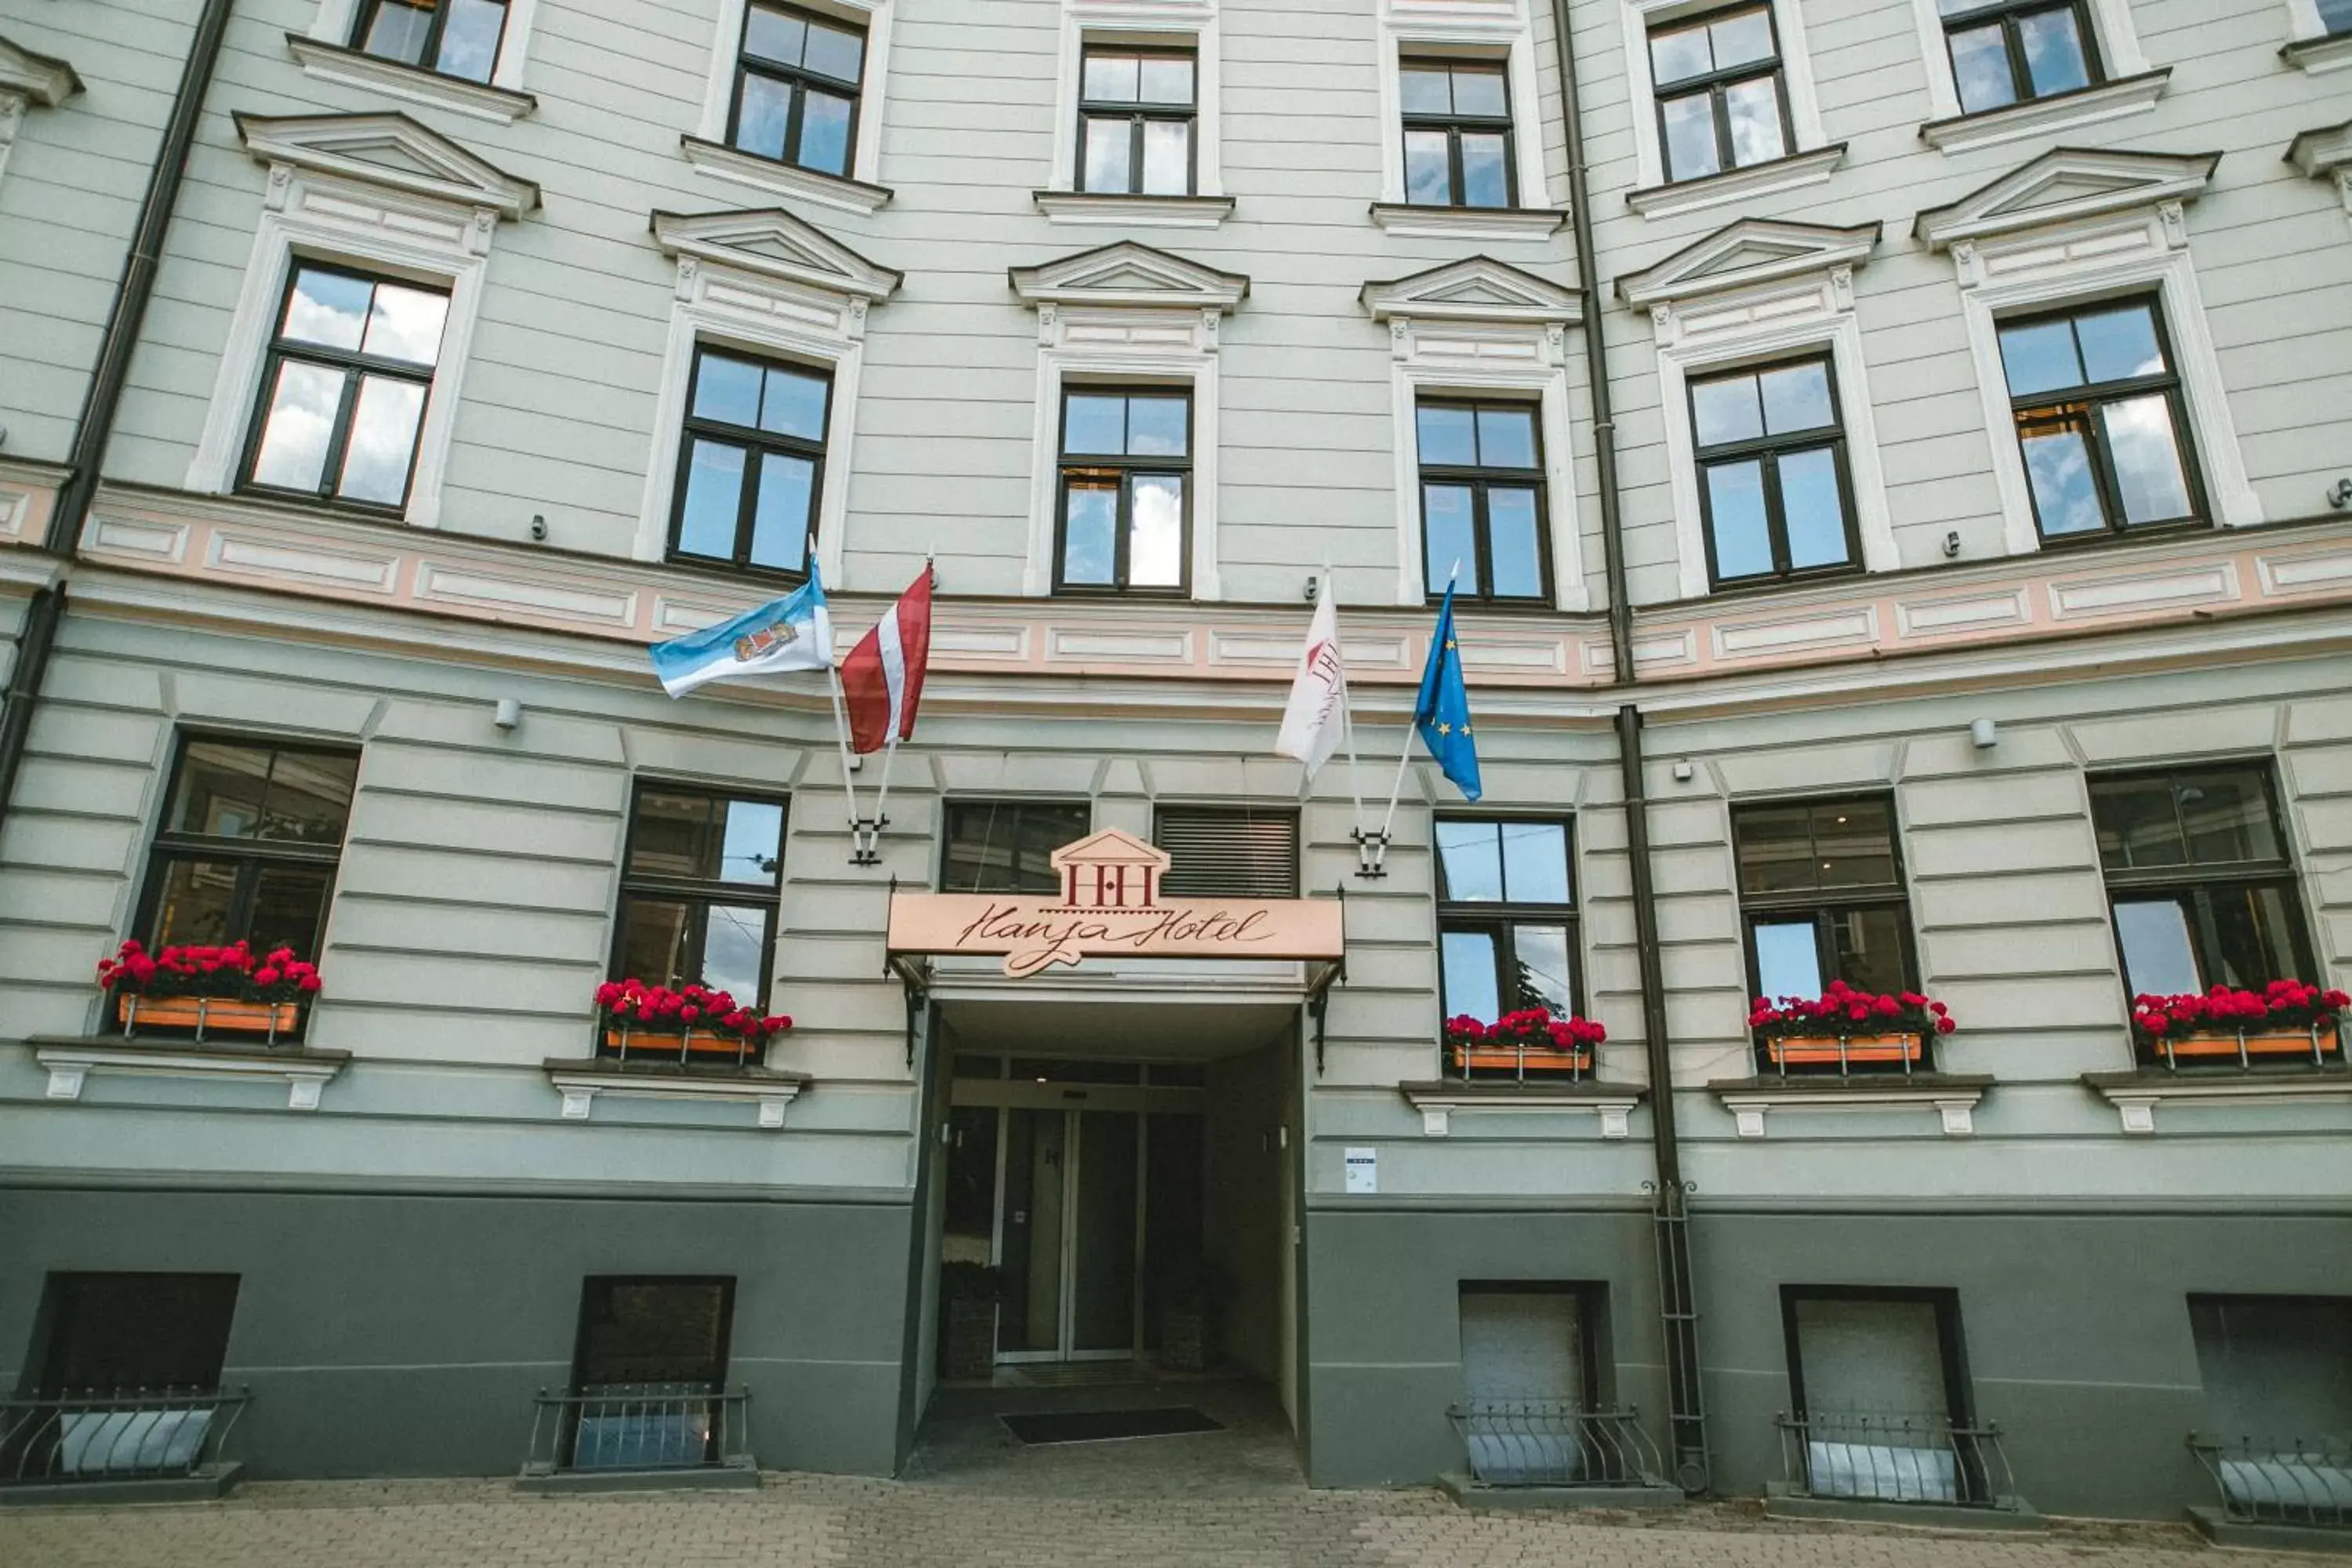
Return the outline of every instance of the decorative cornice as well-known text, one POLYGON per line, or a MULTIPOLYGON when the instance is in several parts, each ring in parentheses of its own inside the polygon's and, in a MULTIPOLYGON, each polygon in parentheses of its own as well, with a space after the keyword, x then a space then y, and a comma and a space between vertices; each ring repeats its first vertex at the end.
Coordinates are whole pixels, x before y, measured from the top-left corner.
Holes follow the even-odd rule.
POLYGON ((1230 313, 1248 294, 1251 280, 1244 275, 1224 272, 1135 241, 1127 239, 1033 266, 1008 269, 1010 287, 1030 305, 1102 306, 1212 310, 1230 313))
POLYGON ((539 185, 510 174, 401 111, 358 114, 277 117, 236 113, 233 117, 243 144, 256 160, 325 174, 499 213, 510 220, 539 206, 539 185))
POLYGON ((37 107, 54 108, 68 98, 83 90, 83 85, 71 66, 65 60, 37 53, 0 37, 0 94, 16 94, 37 107))
POLYGON ((1492 321, 1571 325, 1581 322, 1581 300, 1577 292, 1527 271, 1481 254, 1388 281, 1367 283, 1360 292, 1360 301, 1377 321, 1405 318, 1464 321, 1492 321))
POLYGON ((1865 1077, 1756 1078, 1709 1082, 1706 1087, 1735 1116, 1738 1137, 1764 1138, 1769 1110, 1861 1112, 1909 1109, 1932 1109, 1937 1111, 1945 1136, 1965 1136, 1973 1133, 1973 1110, 1995 1080, 1988 1075, 1887 1074, 1865 1077))
POLYGON ((2249 1106, 2273 1106, 2302 1102, 2352 1101, 2352 1075, 2339 1068, 2293 1074, 2276 1073, 2179 1074, 2165 1072, 2089 1073, 2082 1076, 2084 1085, 2116 1108, 2122 1131, 2128 1135, 2155 1133, 2155 1111, 2159 1105, 2218 1104, 2249 1106))
POLYGON ((877 302, 886 300, 901 283, 904 274, 875 263, 803 219, 779 207, 688 215, 656 210, 648 225, 661 251, 668 257, 688 257, 839 294, 877 302))
POLYGON ((805 201, 868 216, 891 201, 895 193, 886 186, 805 169, 690 135, 681 136, 681 153, 688 163, 709 175, 770 194, 805 201))
POLYGON ((1913 234, 1933 247, 2171 202, 2191 202, 2207 190, 2221 153, 2181 154, 2062 147, 2051 150, 1946 206, 1920 211, 1914 221, 1913 234))
POLYGON ((1423 205, 1393 203, 1373 203, 1369 209, 1371 220, 1387 233, 1402 237, 1541 240, 1557 232, 1569 220, 1566 207, 1530 207, 1499 208, 1423 205))
POLYGON ((1628 306, 1645 307, 1864 264, 1880 237, 1881 226, 1875 223, 1849 228, 1747 217, 1730 224, 1644 270, 1618 278, 1614 291, 1628 306))
POLYGON ((2305 132, 2295 137, 2284 155, 2304 175, 2322 179, 2352 166, 2352 119, 2335 126, 2305 132))
POLYGON ((234 1080, 276 1079, 288 1085, 288 1110, 317 1110, 322 1087, 349 1065, 350 1052, 334 1050, 248 1048, 136 1042, 126 1039, 37 1038, 29 1041, 37 1061, 49 1075, 45 1097, 54 1100, 78 1100, 91 1073, 234 1080))
POLYGON ((2284 62, 2307 73, 2319 74, 2352 66, 2352 32, 2298 40, 2283 47, 2278 53, 2284 62))
POLYGON ((1647 1086, 1586 1079, 1561 1082, 1440 1080, 1401 1082, 1397 1089, 1423 1118, 1424 1137, 1449 1137, 1453 1115, 1467 1113, 1550 1114, 1593 1114, 1599 1117, 1599 1136, 1611 1141, 1629 1136, 1631 1110, 1648 1097, 1647 1086))
POLYGON ((1919 127, 1919 139, 1948 155, 2053 133, 2151 110, 2165 91, 2171 69, 2168 67, 2067 92, 2042 97, 1999 108, 1927 122, 1919 127))
POLYGON ((1706 177, 1636 189, 1626 194, 1626 205, 1648 219, 1662 218, 1826 182, 1843 161, 1848 143, 1839 142, 1706 177))
POLYGON ((813 1080, 803 1074, 752 1067, 724 1074, 651 1068, 600 1058, 550 1059, 542 1064, 551 1086, 562 1095, 561 1118, 571 1121, 590 1121, 597 1097, 751 1102, 757 1106, 757 1127, 767 1131, 783 1128, 786 1107, 809 1088, 813 1080))
POLYGON ((1216 227, 1233 214, 1236 205, 1234 197, 1200 195, 1150 195, 1040 190, 1032 195, 1036 206, 1055 225, 1134 227, 1139 226, 1202 228, 1216 227))
POLYGON ((285 35, 289 50, 310 78, 354 87, 505 125, 537 110, 537 99, 533 94, 467 80, 289 32, 285 35))

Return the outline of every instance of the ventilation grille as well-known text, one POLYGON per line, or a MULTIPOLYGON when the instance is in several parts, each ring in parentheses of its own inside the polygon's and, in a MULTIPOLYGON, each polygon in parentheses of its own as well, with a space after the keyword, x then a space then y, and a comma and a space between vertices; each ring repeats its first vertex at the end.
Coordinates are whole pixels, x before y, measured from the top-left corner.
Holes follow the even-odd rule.
POLYGON ((1163 808, 1156 816, 1155 840, 1172 856, 1172 864, 1162 883, 1167 896, 1280 900, 1298 898, 1298 816, 1294 813, 1247 812, 1225 809, 1163 808))

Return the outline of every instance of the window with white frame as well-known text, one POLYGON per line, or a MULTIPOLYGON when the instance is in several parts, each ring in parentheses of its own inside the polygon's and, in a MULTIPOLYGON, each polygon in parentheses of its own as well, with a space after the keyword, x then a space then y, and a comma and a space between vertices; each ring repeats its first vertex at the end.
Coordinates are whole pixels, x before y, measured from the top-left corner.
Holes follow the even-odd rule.
POLYGON ((1100 195, 1184 195, 1193 194, 1197 63, 1190 50, 1097 47, 1086 49, 1081 64, 1076 189, 1100 195))
POLYGON ((484 84, 491 79, 509 17, 506 0, 362 0, 351 45, 368 55, 484 84))
POLYGON ((1381 0, 1382 195, 1371 216, 1391 233, 1454 237, 1541 237, 1559 226, 1559 214, 1549 207, 1533 27, 1528 0, 1505 0, 1472 6, 1439 4, 1433 0, 1381 0))
POLYGON ((1650 311, 1655 338, 1683 595, 1696 598, 1720 588, 1841 572, 1893 570, 1900 564, 1880 464, 1852 278, 1879 237, 1876 225, 1852 229, 1744 219, 1618 284, 1622 300, 1650 311))
POLYGON ((1191 398, 1186 389, 1065 384, 1062 402, 1055 584, 1056 593, 1182 594, 1185 584, 1192 465, 1191 398))
POLYGON ((1627 203, 1645 216, 1656 217, 1748 199, 1754 195, 1826 181, 1843 157, 1844 145, 1827 142, 1818 108, 1801 7, 1788 0, 1621 0, 1633 110, 1637 184, 1627 203))
POLYGON ((525 61, 539 0, 320 0, 307 34, 289 37, 289 45, 307 75, 476 118, 508 122, 533 109, 535 102, 522 89, 525 61))
POLYGON ((485 261, 498 224, 537 206, 538 191, 402 114, 267 118, 239 115, 236 126, 249 153, 269 167, 264 208, 186 488, 204 494, 245 490, 377 510, 417 526, 436 526, 462 374, 478 306, 485 261))
POLYGON ((2209 184, 2214 157, 2057 148, 1954 204, 1919 214, 1915 233, 1954 259, 2003 510, 2004 543, 2015 554, 2059 542, 2201 521, 2236 527, 2261 522, 2263 510, 2246 476, 2190 254, 2185 205, 2209 184))
POLYGON ((870 214, 889 199, 890 192, 878 184, 882 117, 895 0, 719 0, 709 75, 701 120, 681 145, 689 163, 716 179, 847 210, 870 214))
POLYGON ((1931 115, 1921 134, 1932 144, 1949 153, 2062 131, 2151 109, 2165 89, 2169 69, 2151 71, 2137 39, 2127 0, 1913 0, 1929 90, 1931 115))
POLYGON ((1055 224, 1139 226, 1213 226, 1231 212, 1234 203, 1223 194, 1220 135, 1220 37, 1215 0, 1062 0, 1056 110, 1047 178, 1034 199, 1055 224))
POLYGON ((655 242, 678 264, 678 278, 656 413, 656 441, 641 509, 635 556, 759 573, 803 574, 813 537, 821 571, 834 584, 840 580, 866 311, 894 292, 901 275, 874 264, 803 220, 778 208, 692 215, 654 214, 655 242))
POLYGON ((2352 67, 2352 0, 2283 0, 2288 14, 2290 41, 2281 53, 2288 63, 2307 72, 2318 73, 2352 67))

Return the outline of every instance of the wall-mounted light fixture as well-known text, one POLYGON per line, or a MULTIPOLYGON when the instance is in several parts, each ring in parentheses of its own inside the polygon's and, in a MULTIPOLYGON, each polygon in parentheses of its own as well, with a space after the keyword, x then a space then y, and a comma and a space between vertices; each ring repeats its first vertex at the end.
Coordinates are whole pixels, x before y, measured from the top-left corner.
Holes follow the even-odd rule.
POLYGON ((1974 746, 1979 749, 1988 749, 1996 745, 2000 737, 1995 721, 1990 718, 1979 718, 1972 721, 1969 727, 1970 739, 1974 746))
POLYGON ((1688 783, 1695 777, 1695 769, 1692 763, 1686 760, 1678 760, 1672 765, 1672 775, 1676 783, 1688 783))
POLYGON ((494 712, 494 724, 502 731, 511 731, 519 727, 522 715, 522 708, 519 700, 512 698, 502 698, 497 700, 494 712))
MULTIPOLYGON (((2345 477, 2338 479, 2326 493, 2326 498, 2330 507, 2336 510, 2344 510, 2352 506, 2352 477, 2345 477)), ((0 436, 5 436, 5 432, 0 432, 0 436)))

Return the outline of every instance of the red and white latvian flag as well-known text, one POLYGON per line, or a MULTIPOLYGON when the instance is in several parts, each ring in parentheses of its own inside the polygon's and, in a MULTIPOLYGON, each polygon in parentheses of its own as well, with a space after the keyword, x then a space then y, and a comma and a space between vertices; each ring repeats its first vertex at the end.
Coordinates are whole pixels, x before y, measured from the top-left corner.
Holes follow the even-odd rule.
POLYGON ((1276 743, 1277 752, 1301 760, 1309 779, 1346 740, 1349 721, 1345 671, 1336 625, 1336 613, 1330 587, 1330 574, 1327 572, 1299 662, 1276 743))
POLYGON ((927 563, 921 575, 847 655, 839 669, 854 751, 862 754, 880 750, 889 742, 911 737, 927 666, 931 618, 932 570, 927 563))

